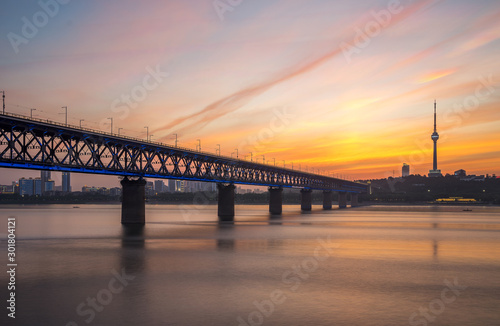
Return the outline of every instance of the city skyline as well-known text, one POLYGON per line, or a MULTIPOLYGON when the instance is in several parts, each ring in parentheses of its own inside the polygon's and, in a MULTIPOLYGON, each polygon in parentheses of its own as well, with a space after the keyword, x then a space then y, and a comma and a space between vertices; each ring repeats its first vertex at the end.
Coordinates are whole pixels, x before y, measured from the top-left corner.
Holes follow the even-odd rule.
MULTIPOLYGON (((356 5, 343 0, 334 4, 322 1, 312 3, 276 1, 269 3, 245 1, 221 17, 209 1, 193 7, 182 3, 151 4, 148 11, 131 2, 121 9, 114 4, 70 3, 59 8, 59 12, 26 43, 18 44, 18 54, 7 37, 1 40, 0 88, 6 91, 6 111, 64 122, 64 107, 68 107, 68 123, 109 131, 113 120, 114 131, 132 136, 174 143, 177 133, 179 145, 194 148, 200 143, 203 150, 215 152, 219 143, 223 154, 229 156, 238 148, 240 155, 284 163, 348 176, 352 179, 382 178, 389 176, 404 163, 408 163, 415 174, 426 174, 432 165, 432 143, 428 138, 429 107, 435 97, 440 104, 438 118, 440 122, 439 164, 444 175, 463 168, 473 174, 499 174, 498 131, 500 127, 498 83, 500 68, 496 62, 500 27, 496 18, 500 12, 500 5, 493 1, 443 3, 438 1, 424 1, 414 4, 401 2, 400 7, 388 8, 387 2, 375 1, 356 5), (123 100, 148 77, 149 89, 144 98, 132 103, 123 100), (363 30, 378 23, 380 31, 369 38, 363 30), (364 46, 353 47, 357 41, 364 40, 364 46)), ((35 2, 11 7, 1 23, 2 33, 22 35, 23 17, 30 19, 41 8, 35 2)), ((119 184, 117 178, 74 174, 71 182, 111 185, 119 184)), ((2 169, 0 184, 17 175, 28 172, 2 169)))

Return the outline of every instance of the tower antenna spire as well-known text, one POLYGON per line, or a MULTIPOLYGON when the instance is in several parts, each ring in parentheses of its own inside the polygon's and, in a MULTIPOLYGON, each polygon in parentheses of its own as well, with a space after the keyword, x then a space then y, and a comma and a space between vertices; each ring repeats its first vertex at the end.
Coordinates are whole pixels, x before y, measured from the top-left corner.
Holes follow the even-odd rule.
POLYGON ((436 99, 434 102, 434 132, 436 132, 436 99))

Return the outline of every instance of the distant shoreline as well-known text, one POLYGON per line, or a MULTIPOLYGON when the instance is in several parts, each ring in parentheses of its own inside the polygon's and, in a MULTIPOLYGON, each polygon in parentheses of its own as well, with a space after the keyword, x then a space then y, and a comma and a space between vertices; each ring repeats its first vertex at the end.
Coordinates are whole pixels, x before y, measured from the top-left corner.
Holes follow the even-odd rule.
MULTIPOLYGON (((434 203, 422 202, 414 203, 368 202, 364 202, 359 204, 357 207, 365 207, 390 206, 394 207, 415 206, 436 206, 446 207, 451 206, 462 207, 475 206, 480 207, 484 206, 493 207, 500 207, 499 204, 476 202, 478 203, 434 203)), ((0 208, 11 206, 37 206, 60 205, 72 205, 76 206, 81 205, 121 205, 121 201, 104 201, 72 202, 50 202, 46 201, 40 202, 0 202, 0 208)), ((216 206, 218 202, 194 203, 192 201, 180 202, 156 201, 147 201, 145 206, 162 205, 176 205, 199 206, 216 206)), ((256 206, 269 204, 266 202, 240 202, 236 201, 234 205, 249 205, 256 206)), ((284 206, 288 206, 295 205, 300 206, 300 202, 298 203, 283 203, 284 206)), ((322 202, 313 202, 313 206, 321 206, 322 202)), ((339 204, 334 202, 333 205, 333 209, 339 204)))

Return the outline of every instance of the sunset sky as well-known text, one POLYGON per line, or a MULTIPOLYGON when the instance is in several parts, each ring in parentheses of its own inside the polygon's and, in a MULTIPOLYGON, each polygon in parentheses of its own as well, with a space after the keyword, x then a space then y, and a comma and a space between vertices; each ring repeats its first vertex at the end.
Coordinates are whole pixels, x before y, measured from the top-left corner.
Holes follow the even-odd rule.
MULTIPOLYGON (((238 149, 240 158, 275 160, 277 164, 311 169, 347 176, 351 179, 379 178, 401 174, 402 163, 409 163, 413 174, 427 174, 432 167, 432 145, 433 101, 438 100, 438 167, 446 174, 462 168, 471 174, 500 174, 500 0, 461 1, 243 0, 239 2, 224 0, 70 1, 66 4, 45 0, 45 9, 36 1, 3 1, 0 16, 0 90, 5 90, 7 112, 29 115, 33 107, 35 117, 64 121, 62 106, 68 106, 70 123, 77 125, 82 118, 85 127, 109 130, 109 117, 113 117, 115 130, 127 135, 145 138, 147 125, 153 140, 173 144, 176 132, 180 146, 195 148, 200 138, 202 150, 214 153, 219 143, 223 154, 229 156, 238 149)), ((115 178, 74 176, 74 185, 102 185, 115 178)), ((0 184, 9 183, 27 172, 0 169, 0 184)))

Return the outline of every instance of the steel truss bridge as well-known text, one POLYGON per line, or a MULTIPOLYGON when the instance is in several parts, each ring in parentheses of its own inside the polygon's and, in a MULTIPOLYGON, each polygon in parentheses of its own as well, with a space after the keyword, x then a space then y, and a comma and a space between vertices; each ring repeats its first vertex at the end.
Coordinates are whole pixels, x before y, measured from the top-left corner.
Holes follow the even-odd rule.
POLYGON ((58 123, 46 120, 36 119, 8 113, 0 114, 0 167, 63 171, 147 178, 160 178, 236 184, 256 185, 275 187, 289 187, 306 189, 357 193, 366 192, 366 185, 336 178, 222 156, 185 148, 175 147, 160 143, 58 123))

